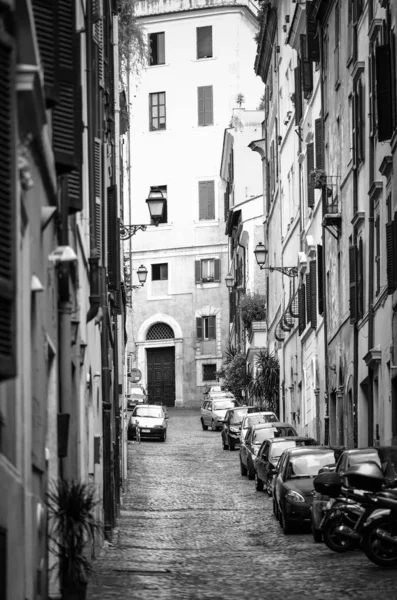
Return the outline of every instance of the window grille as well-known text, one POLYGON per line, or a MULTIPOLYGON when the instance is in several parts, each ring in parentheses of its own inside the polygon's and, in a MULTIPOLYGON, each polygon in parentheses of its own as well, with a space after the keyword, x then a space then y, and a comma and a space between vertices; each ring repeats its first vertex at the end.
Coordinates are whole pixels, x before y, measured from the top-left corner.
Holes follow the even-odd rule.
POLYGON ((168 325, 164 323, 156 323, 151 326, 147 334, 146 339, 147 340, 174 339, 174 334, 173 329, 168 325))

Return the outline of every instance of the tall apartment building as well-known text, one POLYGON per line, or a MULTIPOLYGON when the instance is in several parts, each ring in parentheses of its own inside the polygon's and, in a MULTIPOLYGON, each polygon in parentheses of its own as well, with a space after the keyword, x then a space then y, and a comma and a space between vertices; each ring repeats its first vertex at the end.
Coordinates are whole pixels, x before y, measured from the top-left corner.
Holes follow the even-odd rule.
POLYGON ((131 272, 131 284, 137 284, 136 270, 142 263, 148 271, 146 286, 130 292, 127 353, 132 367, 138 367, 151 401, 161 401, 168 405, 186 406, 200 404, 205 385, 215 381, 215 374, 222 362, 222 351, 227 344, 229 327, 229 295, 223 279, 229 270, 227 239, 225 235, 225 185, 220 175, 223 138, 234 108, 243 105, 256 108, 263 93, 263 84, 254 74, 252 58, 255 52, 255 35, 257 31, 256 4, 248 0, 236 4, 232 2, 184 2, 138 2, 137 13, 147 35, 149 51, 148 64, 142 72, 134 94, 135 80, 130 80, 131 121, 129 135, 129 167, 124 183, 125 201, 123 213, 124 224, 145 224, 150 222, 145 200, 153 188, 159 188, 167 200, 161 223, 138 232, 124 243, 124 256, 131 272))

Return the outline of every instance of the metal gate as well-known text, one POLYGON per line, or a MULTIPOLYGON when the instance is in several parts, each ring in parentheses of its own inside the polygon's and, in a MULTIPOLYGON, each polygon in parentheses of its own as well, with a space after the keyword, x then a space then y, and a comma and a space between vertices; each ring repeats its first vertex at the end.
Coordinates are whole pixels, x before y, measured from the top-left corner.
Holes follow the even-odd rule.
POLYGON ((175 406, 175 351, 174 347, 170 347, 155 349, 147 349, 148 388, 148 399, 149 403, 156 403, 165 405, 170 407, 175 406))

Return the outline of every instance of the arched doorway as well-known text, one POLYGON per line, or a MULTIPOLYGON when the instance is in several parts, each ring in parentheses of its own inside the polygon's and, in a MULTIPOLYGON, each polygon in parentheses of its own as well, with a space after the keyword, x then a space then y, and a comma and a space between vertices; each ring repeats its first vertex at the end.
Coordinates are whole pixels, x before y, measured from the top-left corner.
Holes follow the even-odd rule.
POLYGON ((147 342, 154 342, 161 341, 162 345, 160 347, 146 348, 147 360, 147 385, 148 399, 150 403, 156 403, 168 406, 175 406, 175 359, 174 332, 171 326, 163 322, 156 322, 147 330, 146 339, 147 342), (171 341, 172 345, 163 345, 167 339, 171 341))

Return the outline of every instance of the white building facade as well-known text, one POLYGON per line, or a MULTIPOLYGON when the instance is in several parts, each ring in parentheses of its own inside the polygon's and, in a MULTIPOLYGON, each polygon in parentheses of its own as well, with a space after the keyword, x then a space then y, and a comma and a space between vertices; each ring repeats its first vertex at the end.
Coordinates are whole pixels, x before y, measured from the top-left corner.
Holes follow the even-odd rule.
MULTIPOLYGON (((141 74, 135 97, 131 98, 131 119, 129 137, 128 206, 124 205, 124 224, 148 224, 149 218, 145 200, 152 188, 160 188, 166 200, 166 209, 158 227, 151 226, 125 241, 124 254, 132 270, 132 285, 137 283, 135 270, 142 264, 148 269, 148 277, 144 287, 131 293, 130 316, 127 327, 128 338, 127 349, 133 367, 139 367, 150 401, 161 401, 168 405, 194 406, 201 402, 204 387, 214 381, 222 360, 222 351, 228 342, 229 300, 224 278, 228 269, 228 252, 225 225, 224 187, 220 175, 220 161, 225 127, 229 124, 233 108, 246 104, 252 106, 259 104, 264 85, 255 75, 252 64, 257 26, 255 4, 246 1, 238 5, 216 2, 138 3, 137 12, 148 36, 149 62, 141 74)), ((131 79, 130 90, 137 84, 131 79)))

